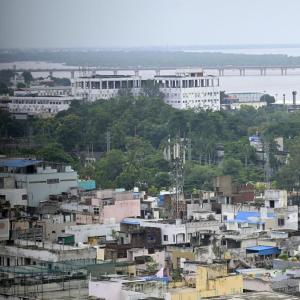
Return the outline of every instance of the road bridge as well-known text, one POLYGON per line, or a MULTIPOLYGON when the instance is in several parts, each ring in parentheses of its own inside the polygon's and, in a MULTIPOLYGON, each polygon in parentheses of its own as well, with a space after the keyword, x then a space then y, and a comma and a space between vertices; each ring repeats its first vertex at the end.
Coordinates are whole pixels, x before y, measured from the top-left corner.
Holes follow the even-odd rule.
POLYGON ((126 68, 120 67, 90 67, 86 68, 76 67, 48 68, 13 68, 14 72, 21 73, 27 71, 34 73, 48 73, 50 77, 55 73, 70 73, 70 77, 74 78, 75 74, 81 75, 86 74, 97 74, 97 72, 106 73, 117 75, 122 72, 126 72, 130 74, 138 75, 144 71, 152 71, 156 75, 160 75, 161 72, 166 71, 184 70, 193 69, 197 69, 201 68, 206 73, 212 72, 220 77, 225 76, 246 76, 250 75, 254 76, 258 75, 262 76, 271 75, 285 76, 292 75, 297 75, 295 71, 300 73, 300 66, 293 65, 289 66, 238 66, 229 65, 227 66, 202 66, 173 67, 130 67, 126 68))

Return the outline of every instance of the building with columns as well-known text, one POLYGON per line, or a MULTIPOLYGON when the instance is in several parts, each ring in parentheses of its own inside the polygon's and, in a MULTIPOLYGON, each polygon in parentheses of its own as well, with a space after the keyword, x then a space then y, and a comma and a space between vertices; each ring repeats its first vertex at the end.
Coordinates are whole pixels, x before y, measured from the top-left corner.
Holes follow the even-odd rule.
POLYGON ((118 95, 119 89, 130 89, 133 95, 137 96, 141 93, 143 88, 150 79, 159 85, 160 90, 164 95, 164 101, 168 104, 179 109, 189 109, 220 110, 220 101, 219 78, 214 76, 204 75, 202 70, 182 70, 170 75, 161 75, 157 74, 149 79, 143 77, 137 73, 134 75, 100 75, 96 74, 89 76, 80 76, 72 80, 72 92, 75 97, 81 97, 87 101, 94 101, 98 99, 109 99, 118 95))

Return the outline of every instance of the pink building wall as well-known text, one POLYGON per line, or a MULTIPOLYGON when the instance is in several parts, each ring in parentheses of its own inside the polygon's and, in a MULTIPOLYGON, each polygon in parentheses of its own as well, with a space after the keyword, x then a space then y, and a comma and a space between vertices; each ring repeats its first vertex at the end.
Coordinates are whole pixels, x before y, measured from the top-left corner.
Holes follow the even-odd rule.
POLYGON ((112 218, 114 218, 116 223, 117 223, 121 222, 124 218, 129 217, 139 217, 140 215, 140 200, 138 199, 132 199, 130 200, 123 200, 115 201, 115 205, 107 205, 103 207, 103 221, 108 220, 112 218))

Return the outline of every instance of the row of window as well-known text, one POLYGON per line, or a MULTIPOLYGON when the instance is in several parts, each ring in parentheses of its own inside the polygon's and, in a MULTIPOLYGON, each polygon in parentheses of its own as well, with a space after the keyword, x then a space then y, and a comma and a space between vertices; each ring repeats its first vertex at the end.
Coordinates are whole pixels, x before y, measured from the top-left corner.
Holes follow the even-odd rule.
POLYGON ((13 100, 13 104, 43 104, 58 105, 62 105, 67 104, 72 101, 52 101, 48 100, 44 101, 34 100, 13 100))
MULTIPOLYGON (((6 195, 1 195, 0 193, 0 200, 6 201, 6 195)), ((21 196, 22 200, 27 200, 27 194, 24 194, 21 196)))
POLYGON ((55 108, 39 107, 40 108, 34 107, 25 107, 19 108, 21 107, 17 107, 15 108, 10 108, 9 111, 12 112, 20 113, 24 112, 40 112, 51 113, 55 113, 59 112, 59 109, 54 107, 55 108))
POLYGON ((126 88, 124 89, 131 88, 138 88, 142 86, 141 81, 135 80, 127 80, 125 81, 79 81, 75 83, 76 88, 89 89, 117 89, 126 88))
POLYGON ((206 100, 188 100, 190 101, 182 100, 184 101, 176 100, 167 100, 166 103, 206 103, 211 104, 218 103, 219 101, 219 99, 208 99, 206 100))
POLYGON ((184 88, 203 87, 208 87, 219 86, 219 80, 217 79, 199 79, 195 80, 158 80, 157 82, 160 88, 184 88))
MULTIPOLYGON (((78 81, 74 84, 76 88, 89 89, 110 89, 131 88, 140 88, 146 86, 148 82, 147 80, 125 80, 123 81, 78 81)), ((200 79, 196 80, 157 80, 156 82, 160 88, 184 88, 205 87, 210 87, 219 86, 219 81, 214 79, 200 79)))

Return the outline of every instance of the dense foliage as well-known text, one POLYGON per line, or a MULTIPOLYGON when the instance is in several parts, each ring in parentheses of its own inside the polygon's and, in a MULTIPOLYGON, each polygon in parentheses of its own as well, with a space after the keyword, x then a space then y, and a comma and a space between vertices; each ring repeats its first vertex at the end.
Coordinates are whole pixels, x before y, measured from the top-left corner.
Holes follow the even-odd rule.
POLYGON ((31 61, 43 61, 63 63, 76 66, 93 66, 125 68, 129 66, 134 67, 181 67, 194 66, 208 67, 236 65, 251 66, 300 66, 300 57, 295 57, 278 54, 259 55, 239 54, 203 52, 187 52, 176 50, 172 51, 156 50, 141 50, 127 49, 126 51, 118 50, 111 51, 107 50, 70 50, 66 51, 48 50, 31 51, 27 50, 22 50, 0 51, 0 62, 31 61))
MULTIPOLYGON (((249 145, 248 136, 258 132, 269 145, 271 173, 275 186, 292 189, 299 187, 300 169, 300 113, 288 113, 283 110, 277 110, 272 106, 256 110, 246 106, 238 111, 226 111, 215 112, 207 111, 177 110, 167 105, 154 92, 150 98, 146 94, 135 99, 128 93, 123 93, 118 97, 109 101, 101 100, 91 103, 73 102, 69 110, 59 113, 55 118, 45 119, 32 119, 25 121, 12 121, 5 112, 0 112, 0 133, 2 138, 24 139, 28 141, 29 136, 34 150, 19 150, 26 154, 32 153, 38 157, 53 161, 65 162, 74 165, 82 177, 96 178, 98 186, 105 188, 125 187, 130 188, 136 185, 148 189, 154 193, 159 188, 169 188, 172 180, 170 163, 163 158, 163 151, 169 138, 178 136, 191 138, 192 144, 191 160, 185 163, 185 190, 190 191, 201 188, 208 189, 212 187, 212 178, 217 175, 230 174, 237 182, 264 181, 264 170, 253 147, 249 145), (279 162, 274 137, 284 137, 285 146, 290 152, 289 163, 279 162), (82 158, 91 148, 98 158, 95 164, 85 164, 82 158), (218 160, 216 145, 224 145, 224 160, 218 160), (107 140, 110 140, 110 151, 107 151, 107 140)), ((4 147, 2 153, 11 151, 4 147)))

